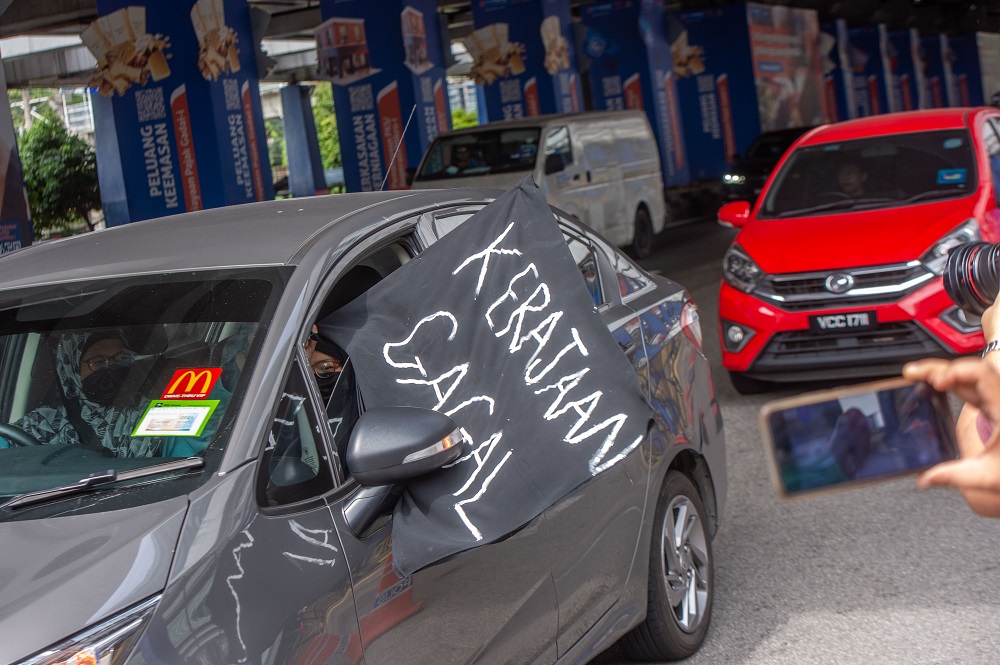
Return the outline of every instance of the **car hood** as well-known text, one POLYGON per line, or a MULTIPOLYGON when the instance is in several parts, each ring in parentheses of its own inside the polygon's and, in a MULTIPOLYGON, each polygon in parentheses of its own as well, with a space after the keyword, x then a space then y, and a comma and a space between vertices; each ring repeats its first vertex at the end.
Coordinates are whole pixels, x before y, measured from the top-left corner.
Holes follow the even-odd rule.
POLYGON ((968 198, 958 203, 953 201, 879 210, 781 219, 752 219, 741 229, 734 242, 742 247, 763 271, 774 274, 845 268, 906 262, 918 259, 940 238, 971 217, 973 207, 968 198))
POLYGON ((0 571, 0 663, 14 662, 59 642, 85 628, 161 591, 164 587, 188 503, 185 495, 153 504, 119 510, 14 522, 0 523, 0 537, 4 554, 0 571))

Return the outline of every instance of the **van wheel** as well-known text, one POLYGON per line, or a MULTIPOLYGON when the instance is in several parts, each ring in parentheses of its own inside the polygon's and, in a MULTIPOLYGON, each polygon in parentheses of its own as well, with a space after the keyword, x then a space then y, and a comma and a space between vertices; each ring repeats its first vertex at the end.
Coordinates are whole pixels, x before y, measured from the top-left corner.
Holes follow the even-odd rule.
POLYGON ((628 248, 628 252, 633 258, 640 259, 648 257, 652 252, 654 241, 654 235, 652 223, 648 210, 644 207, 640 207, 636 212, 635 221, 634 237, 632 243, 628 248))
POLYGON ((647 613, 646 620, 624 636, 620 643, 629 658, 642 661, 678 660, 690 656, 701 647, 709 627, 714 594, 714 578, 712 544, 701 498, 692 482, 678 471, 669 471, 664 480, 654 516, 649 562, 647 613))

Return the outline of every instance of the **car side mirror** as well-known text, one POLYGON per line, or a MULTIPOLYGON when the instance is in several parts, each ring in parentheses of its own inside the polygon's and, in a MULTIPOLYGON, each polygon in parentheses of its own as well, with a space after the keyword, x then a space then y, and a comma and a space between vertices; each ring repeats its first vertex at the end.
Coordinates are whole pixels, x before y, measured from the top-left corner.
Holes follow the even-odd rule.
POLYGON ((736 201, 723 205, 718 211, 717 216, 719 225, 737 228, 742 227, 749 218, 751 209, 750 203, 746 201, 736 201))
POLYGON ((546 156, 544 166, 544 172, 546 175, 561 172, 565 169, 565 164, 561 154, 554 153, 546 156))
POLYGON ((403 482, 436 470, 456 460, 463 453, 465 439, 459 428, 449 416, 429 409, 414 407, 375 407, 367 410, 359 419, 352 431, 346 453, 347 466, 352 476, 363 486, 377 486, 403 482))

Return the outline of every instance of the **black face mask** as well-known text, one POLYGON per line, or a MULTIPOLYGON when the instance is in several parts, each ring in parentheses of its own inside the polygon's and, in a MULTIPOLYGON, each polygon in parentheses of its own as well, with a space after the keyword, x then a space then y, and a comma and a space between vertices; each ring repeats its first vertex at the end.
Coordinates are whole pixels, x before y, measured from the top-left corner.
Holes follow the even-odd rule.
POLYGON ((341 375, 340 371, 333 374, 333 375, 326 378, 315 377, 322 396, 324 404, 328 402, 337 383, 341 375))
POLYGON ((83 395, 88 399, 102 406, 110 406, 121 390, 130 367, 113 365, 88 375, 82 382, 83 395))

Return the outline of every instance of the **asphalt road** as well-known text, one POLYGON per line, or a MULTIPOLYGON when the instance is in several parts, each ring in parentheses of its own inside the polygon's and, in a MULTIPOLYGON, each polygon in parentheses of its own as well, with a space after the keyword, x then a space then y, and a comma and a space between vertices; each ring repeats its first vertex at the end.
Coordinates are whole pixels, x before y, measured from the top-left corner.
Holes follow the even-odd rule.
MULTIPOLYGON (((642 264, 687 286, 700 306, 705 347, 722 407, 728 448, 728 503, 720 532, 714 541, 716 593, 711 627, 703 649, 685 662, 692 665, 728 663, 771 665, 844 664, 995 664, 1000 660, 1000 521, 974 516, 957 493, 947 490, 918 491, 912 478, 791 502, 780 501, 771 488, 756 418, 761 404, 776 397, 794 394, 815 386, 788 384, 771 393, 749 397, 735 393, 720 362, 717 322, 718 282, 722 257, 735 232, 707 221, 665 231, 659 239, 656 253, 642 264)), ((615 647, 595 662, 610 665, 628 662, 615 647)))

